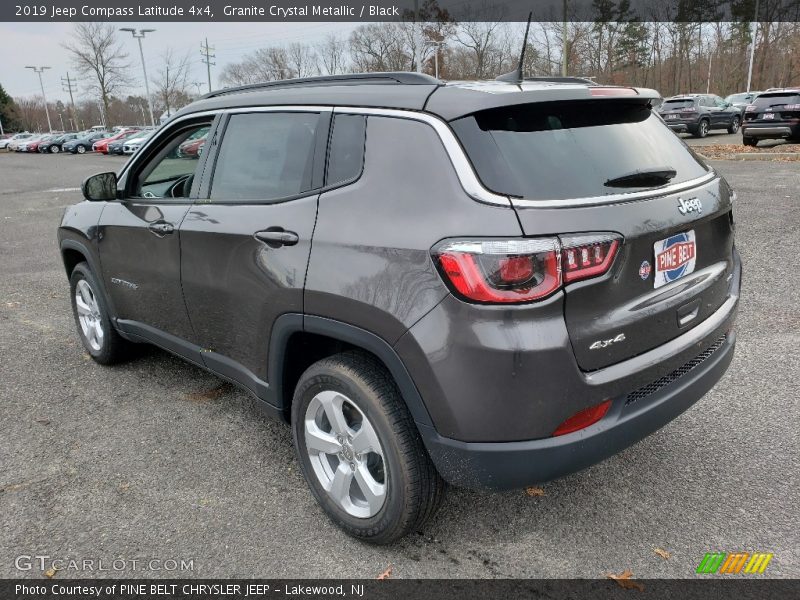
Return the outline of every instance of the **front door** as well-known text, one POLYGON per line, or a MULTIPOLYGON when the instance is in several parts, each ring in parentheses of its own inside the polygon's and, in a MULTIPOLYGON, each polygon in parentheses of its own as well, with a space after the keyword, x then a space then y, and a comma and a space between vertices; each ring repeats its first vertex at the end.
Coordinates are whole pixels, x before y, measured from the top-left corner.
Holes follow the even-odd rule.
POLYGON ((180 226, 190 207, 195 178, 199 181, 198 155, 187 156, 180 152, 180 146, 188 137, 208 131, 211 122, 202 121, 177 126, 159 136, 141 157, 137 157, 121 182, 120 199, 105 206, 99 224, 99 251, 105 287, 112 297, 121 328, 160 343, 163 333, 190 341, 194 336, 183 299, 180 282, 180 226))
POLYGON ((181 226, 183 291, 189 313, 206 366, 238 381, 265 400, 269 341, 273 323, 282 313, 303 311, 303 291, 317 209, 318 187, 313 175, 323 167, 329 113, 295 111, 238 113, 230 115, 222 133, 216 136, 209 150, 208 163, 214 163, 213 172, 205 175, 200 195, 206 198, 192 206, 181 226))

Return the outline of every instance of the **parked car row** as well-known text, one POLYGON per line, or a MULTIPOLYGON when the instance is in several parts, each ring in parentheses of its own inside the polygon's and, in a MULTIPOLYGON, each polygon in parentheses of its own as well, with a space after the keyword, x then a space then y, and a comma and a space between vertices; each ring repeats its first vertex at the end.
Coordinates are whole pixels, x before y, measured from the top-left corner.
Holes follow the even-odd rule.
POLYGON ((0 149, 5 149, 10 152, 39 153, 50 153, 69 152, 75 154, 83 154, 89 152, 96 152, 104 154, 132 154, 153 132, 155 128, 125 127, 119 127, 112 131, 108 131, 96 127, 89 130, 78 132, 53 132, 45 134, 20 133, 0 139, 0 149))
POLYGON ((730 95, 724 100, 718 96, 710 94, 685 94, 665 99, 658 109, 658 113, 669 127, 677 133, 685 132, 699 138, 705 138, 711 130, 722 129, 733 135, 741 129, 743 145, 756 146, 759 140, 784 139, 794 142, 800 141, 800 88, 771 88, 764 92, 755 91, 730 95))

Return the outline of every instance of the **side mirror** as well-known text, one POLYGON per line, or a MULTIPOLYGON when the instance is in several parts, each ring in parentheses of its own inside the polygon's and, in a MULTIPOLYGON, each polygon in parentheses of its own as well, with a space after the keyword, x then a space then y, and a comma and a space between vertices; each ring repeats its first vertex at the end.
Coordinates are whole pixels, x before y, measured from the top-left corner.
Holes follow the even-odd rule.
POLYGON ((85 199, 91 201, 112 201, 117 199, 117 178, 115 172, 107 172, 91 176, 84 180, 81 187, 85 199))

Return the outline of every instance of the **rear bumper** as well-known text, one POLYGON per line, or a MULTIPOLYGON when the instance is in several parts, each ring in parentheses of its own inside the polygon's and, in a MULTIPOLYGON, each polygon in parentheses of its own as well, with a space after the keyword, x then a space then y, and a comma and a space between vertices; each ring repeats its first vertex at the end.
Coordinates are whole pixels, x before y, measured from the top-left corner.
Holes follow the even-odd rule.
POLYGON ((448 482, 462 487, 500 489, 513 489, 562 477, 597 463, 630 446, 662 427, 688 409, 713 387, 726 371, 733 357, 736 337, 732 329, 738 304, 741 273, 741 262, 736 254, 730 298, 708 319, 683 335, 655 349, 627 361, 593 373, 592 377, 614 379, 619 371, 640 369, 645 370, 656 362, 675 365, 666 374, 612 398, 612 406, 604 418, 588 428, 566 435, 533 440, 504 442, 465 442, 441 436, 433 427, 417 424, 431 457, 440 473, 448 482), (677 366, 674 359, 679 357, 677 366))
POLYGON ((790 125, 754 124, 748 125, 746 124, 742 126, 742 133, 745 137, 778 139, 782 138, 795 137, 800 136, 800 125, 790 125))

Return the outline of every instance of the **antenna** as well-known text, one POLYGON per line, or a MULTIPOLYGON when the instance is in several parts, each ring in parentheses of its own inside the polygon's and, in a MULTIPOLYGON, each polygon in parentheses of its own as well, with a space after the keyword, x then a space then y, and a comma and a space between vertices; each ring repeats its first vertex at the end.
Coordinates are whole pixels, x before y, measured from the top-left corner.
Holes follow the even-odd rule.
POLYGON ((528 18, 521 52, 518 65, 516 70, 499 76, 495 79, 498 81, 509 82, 518 84, 523 82, 524 79, 523 74, 523 66, 525 57, 530 26, 532 18, 532 11, 531 11, 528 18))

